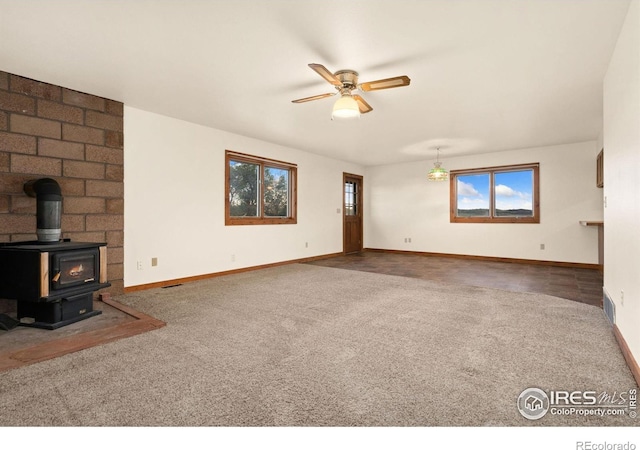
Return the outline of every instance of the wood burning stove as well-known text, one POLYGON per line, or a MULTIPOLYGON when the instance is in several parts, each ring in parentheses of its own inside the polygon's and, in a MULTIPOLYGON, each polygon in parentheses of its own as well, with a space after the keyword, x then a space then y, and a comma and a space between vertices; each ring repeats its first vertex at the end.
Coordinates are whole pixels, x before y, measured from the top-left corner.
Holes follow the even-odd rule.
POLYGON ((25 182, 23 189, 26 194, 37 199, 37 241, 6 243, 0 244, 0 298, 13 299, 18 300, 17 315, 21 325, 49 329, 55 329, 100 314, 100 310, 93 310, 93 292, 111 285, 107 280, 107 248, 105 243, 72 242, 68 239, 60 240, 61 229, 62 196, 59 184, 50 177, 25 182))
POLYGON ((106 243, 71 242, 67 239, 54 242, 31 241, 0 244, 0 297, 18 300, 17 313, 21 325, 49 329, 55 329, 100 314, 101 311, 93 309, 93 292, 111 286, 107 279, 106 243))

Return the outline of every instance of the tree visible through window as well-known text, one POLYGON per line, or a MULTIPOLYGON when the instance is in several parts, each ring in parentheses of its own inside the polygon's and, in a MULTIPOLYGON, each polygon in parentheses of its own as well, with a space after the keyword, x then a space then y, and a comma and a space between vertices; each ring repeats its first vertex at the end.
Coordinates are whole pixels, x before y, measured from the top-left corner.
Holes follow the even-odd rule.
POLYGON ((275 224, 296 223, 296 165, 288 163, 227 151, 226 156, 226 225, 255 224, 275 224))
POLYGON ((531 164, 477 169, 450 171, 451 193, 450 201, 451 205, 450 222, 467 222, 528 223, 539 223, 539 164, 531 164))
POLYGON ((289 170, 266 166, 264 169, 264 214, 268 217, 289 217, 289 170))
POLYGON ((259 190, 259 175, 260 165, 231 160, 229 163, 229 191, 230 217, 258 217, 259 190))

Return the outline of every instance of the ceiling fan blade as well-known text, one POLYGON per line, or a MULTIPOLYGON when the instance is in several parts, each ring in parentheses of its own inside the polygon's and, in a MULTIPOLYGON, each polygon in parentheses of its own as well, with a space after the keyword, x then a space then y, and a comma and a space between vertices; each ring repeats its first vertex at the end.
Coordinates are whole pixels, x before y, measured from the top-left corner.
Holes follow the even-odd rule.
POLYGON ((341 81, 331 72, 327 68, 320 64, 311 63, 307 65, 330 83, 335 86, 342 87, 341 81))
POLYGON ((370 82, 361 83, 359 86, 363 91, 370 91, 407 86, 410 84, 410 79, 406 76, 400 76, 396 77, 378 80, 370 82))
POLYGON ((353 99, 356 100, 357 103, 361 114, 367 113, 373 110, 373 109, 361 96, 357 95, 352 95, 353 99))
POLYGON ((320 99, 335 95, 337 93, 324 93, 326 94, 322 94, 304 98, 293 100, 291 101, 294 103, 302 103, 306 102, 320 99))

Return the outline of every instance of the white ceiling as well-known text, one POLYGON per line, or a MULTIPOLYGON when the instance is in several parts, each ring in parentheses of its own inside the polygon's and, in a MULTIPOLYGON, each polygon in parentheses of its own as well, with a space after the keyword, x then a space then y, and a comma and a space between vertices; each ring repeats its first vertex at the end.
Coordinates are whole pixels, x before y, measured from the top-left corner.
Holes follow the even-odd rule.
MULTIPOLYGON (((568 143, 597 139, 602 124, 602 81, 630 0, 291 0, 74 0, 0 0, 0 70, 117 100, 137 108, 311 152, 366 165, 374 165, 435 158, 435 147, 441 147, 441 157, 568 143), (374 110, 358 119, 342 122, 330 120, 333 97, 302 104, 290 103, 293 99, 335 91, 333 87, 306 65, 318 62, 333 71, 350 68, 359 72, 361 82, 407 74, 411 80, 411 86, 361 94, 374 110)), ((259 149, 236 149, 258 153, 259 149)))

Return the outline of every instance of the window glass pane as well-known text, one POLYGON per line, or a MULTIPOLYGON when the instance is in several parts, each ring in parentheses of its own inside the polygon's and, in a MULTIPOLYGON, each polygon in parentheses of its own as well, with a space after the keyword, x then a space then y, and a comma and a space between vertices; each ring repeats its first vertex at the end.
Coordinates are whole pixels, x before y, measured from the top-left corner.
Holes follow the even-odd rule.
POLYGON ((349 216, 356 215, 358 206, 357 201, 356 183, 352 182, 345 182, 345 215, 349 216))
POLYGON ((457 175, 456 179, 457 211, 456 213, 457 217, 488 217, 490 210, 489 202, 490 198, 489 191, 489 183, 490 177, 488 173, 481 173, 483 174, 457 175))
POLYGON ((533 217, 533 194, 533 170, 528 169, 519 171, 501 172, 495 173, 494 178, 495 212, 496 217, 533 217))
POLYGON ((231 217, 257 217, 259 214, 259 191, 260 187, 259 178, 259 165, 245 162, 229 160, 229 174, 229 212, 231 217))
POLYGON ((285 169, 269 167, 265 167, 264 184, 264 215, 270 217, 289 217, 289 171, 285 169))

